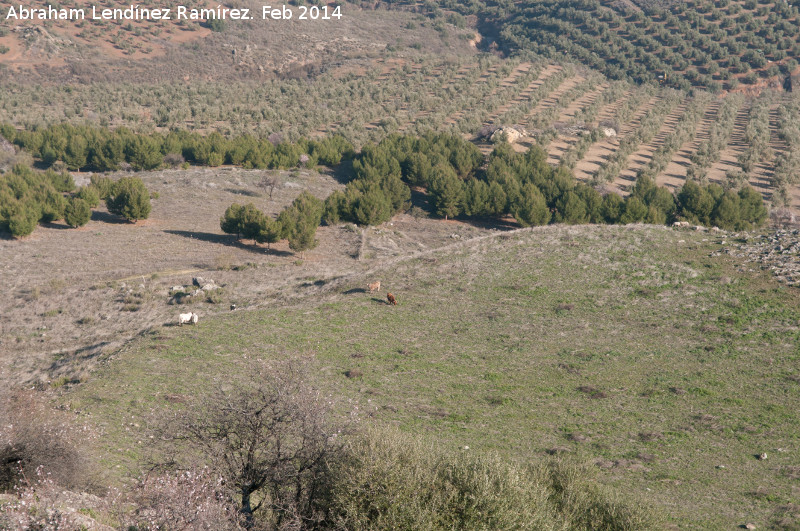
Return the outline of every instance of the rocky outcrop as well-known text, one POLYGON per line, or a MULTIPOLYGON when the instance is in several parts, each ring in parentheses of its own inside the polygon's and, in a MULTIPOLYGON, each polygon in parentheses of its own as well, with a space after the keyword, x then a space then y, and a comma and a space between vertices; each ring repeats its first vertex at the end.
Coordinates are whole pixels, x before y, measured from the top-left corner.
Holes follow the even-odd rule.
POLYGON ((761 268, 771 270, 777 281, 787 285, 800 287, 800 229, 781 229, 773 233, 758 235, 745 233, 738 235, 743 241, 737 244, 724 247, 719 251, 712 253, 712 257, 724 254, 741 258, 748 262, 754 262, 760 264, 761 268))

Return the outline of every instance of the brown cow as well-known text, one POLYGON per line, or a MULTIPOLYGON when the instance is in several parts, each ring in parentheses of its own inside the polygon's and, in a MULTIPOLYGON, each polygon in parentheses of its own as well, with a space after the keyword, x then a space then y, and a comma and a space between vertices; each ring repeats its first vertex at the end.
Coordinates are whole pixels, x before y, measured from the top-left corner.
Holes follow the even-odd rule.
POLYGON ((368 284, 369 291, 370 293, 374 293, 380 290, 381 285, 381 281, 376 281, 376 282, 368 284))
POLYGON ((397 302, 393 294, 389 293, 387 293, 387 299, 389 304, 393 305, 397 305, 397 302))

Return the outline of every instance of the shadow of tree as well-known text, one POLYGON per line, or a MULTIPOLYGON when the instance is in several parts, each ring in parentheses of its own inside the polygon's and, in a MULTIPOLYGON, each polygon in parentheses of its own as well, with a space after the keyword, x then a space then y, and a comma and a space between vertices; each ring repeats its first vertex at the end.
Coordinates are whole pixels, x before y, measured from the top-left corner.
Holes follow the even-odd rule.
POLYGON ((352 288, 342 293, 345 295, 347 295, 359 293, 366 293, 368 289, 362 288, 352 288))
POLYGON ((234 247, 256 253, 287 257, 294 256, 293 253, 274 249, 268 249, 255 245, 248 245, 236 240, 234 236, 228 235, 193 231, 173 230, 164 230, 163 233, 171 234, 205 242, 234 247))
POLYGON ((260 193, 249 190, 229 188, 223 190, 228 193, 250 197, 257 198, 261 198, 265 196, 260 193))
POLYGON ((93 210, 91 216, 91 221, 98 221, 106 223, 115 224, 130 224, 130 222, 124 218, 114 215, 104 211, 93 210))

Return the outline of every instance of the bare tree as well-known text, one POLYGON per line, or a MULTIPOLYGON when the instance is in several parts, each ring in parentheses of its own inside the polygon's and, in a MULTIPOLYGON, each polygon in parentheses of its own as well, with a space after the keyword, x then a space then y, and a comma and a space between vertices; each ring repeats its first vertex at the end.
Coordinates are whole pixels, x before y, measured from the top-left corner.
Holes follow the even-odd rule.
POLYGON ((317 503, 323 492, 326 461, 339 454, 341 435, 347 423, 333 418, 331 400, 306 382, 306 372, 302 365, 293 362, 276 369, 263 368, 246 381, 236 383, 231 388, 221 389, 197 401, 170 423, 171 439, 187 443, 223 477, 228 487, 234 491, 248 528, 255 526, 255 515, 273 529, 297 529, 320 519, 317 503))
POLYGON ((262 178, 257 185, 259 187, 269 192, 269 197, 272 201, 274 190, 278 184, 279 180, 277 176, 271 175, 267 175, 262 178))

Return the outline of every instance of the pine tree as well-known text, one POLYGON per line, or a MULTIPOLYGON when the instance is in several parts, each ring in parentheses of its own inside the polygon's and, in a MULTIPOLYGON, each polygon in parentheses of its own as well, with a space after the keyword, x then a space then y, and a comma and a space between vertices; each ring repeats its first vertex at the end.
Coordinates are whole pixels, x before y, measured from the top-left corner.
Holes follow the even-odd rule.
POLYGON ((529 182, 522 189, 519 200, 515 206, 513 214, 518 223, 523 227, 532 226, 545 225, 550 221, 551 215, 550 211, 547 206, 544 196, 538 188, 529 182))
POLYGON ((631 195, 625 199, 624 204, 625 207, 619 221, 623 224, 638 223, 644 221, 648 213, 648 208, 641 199, 635 196, 631 195))
POLYGON ((555 205, 556 213, 554 218, 556 223, 579 224, 588 222, 588 215, 586 211, 586 205, 579 195, 570 190, 564 193, 556 200, 555 205))
POLYGON ((124 177, 114 184, 111 194, 106 200, 106 204, 109 212, 119 215, 129 220, 134 222, 141 219, 147 219, 151 211, 151 206, 149 193, 141 179, 134 177, 124 177))
POLYGON ((468 216, 480 217, 488 215, 490 210, 489 199, 490 187, 486 182, 478 179, 472 178, 467 182, 465 190, 464 213, 468 216))
POLYGON ((457 216, 462 210, 464 198, 464 185, 462 180, 458 178, 454 170, 448 166, 444 165, 439 165, 434 168, 429 190, 432 199, 432 203, 436 214, 445 218, 457 216))
POLYGON ((220 227, 222 231, 228 234, 237 234, 237 239, 241 239, 241 213, 243 209, 241 205, 234 203, 226 209, 225 213, 220 219, 220 227))
POLYGON ((91 209, 88 203, 82 199, 75 197, 70 199, 65 209, 65 213, 64 218, 66 223, 70 226, 75 228, 83 226, 87 224, 91 217, 91 209))
POLYGON ((739 226, 741 220, 740 213, 740 198, 734 191, 727 191, 716 204, 712 213, 712 221, 715 226, 728 230, 732 230, 739 226))
POLYGON ((497 182, 492 182, 489 184, 488 195, 487 208, 486 210, 488 215, 500 216, 506 213, 508 204, 508 201, 506 193, 501 185, 497 182))
POLYGON ((601 208, 601 212, 605 223, 612 224, 619 223, 625 207, 623 199, 618 194, 611 192, 604 196, 601 208))

